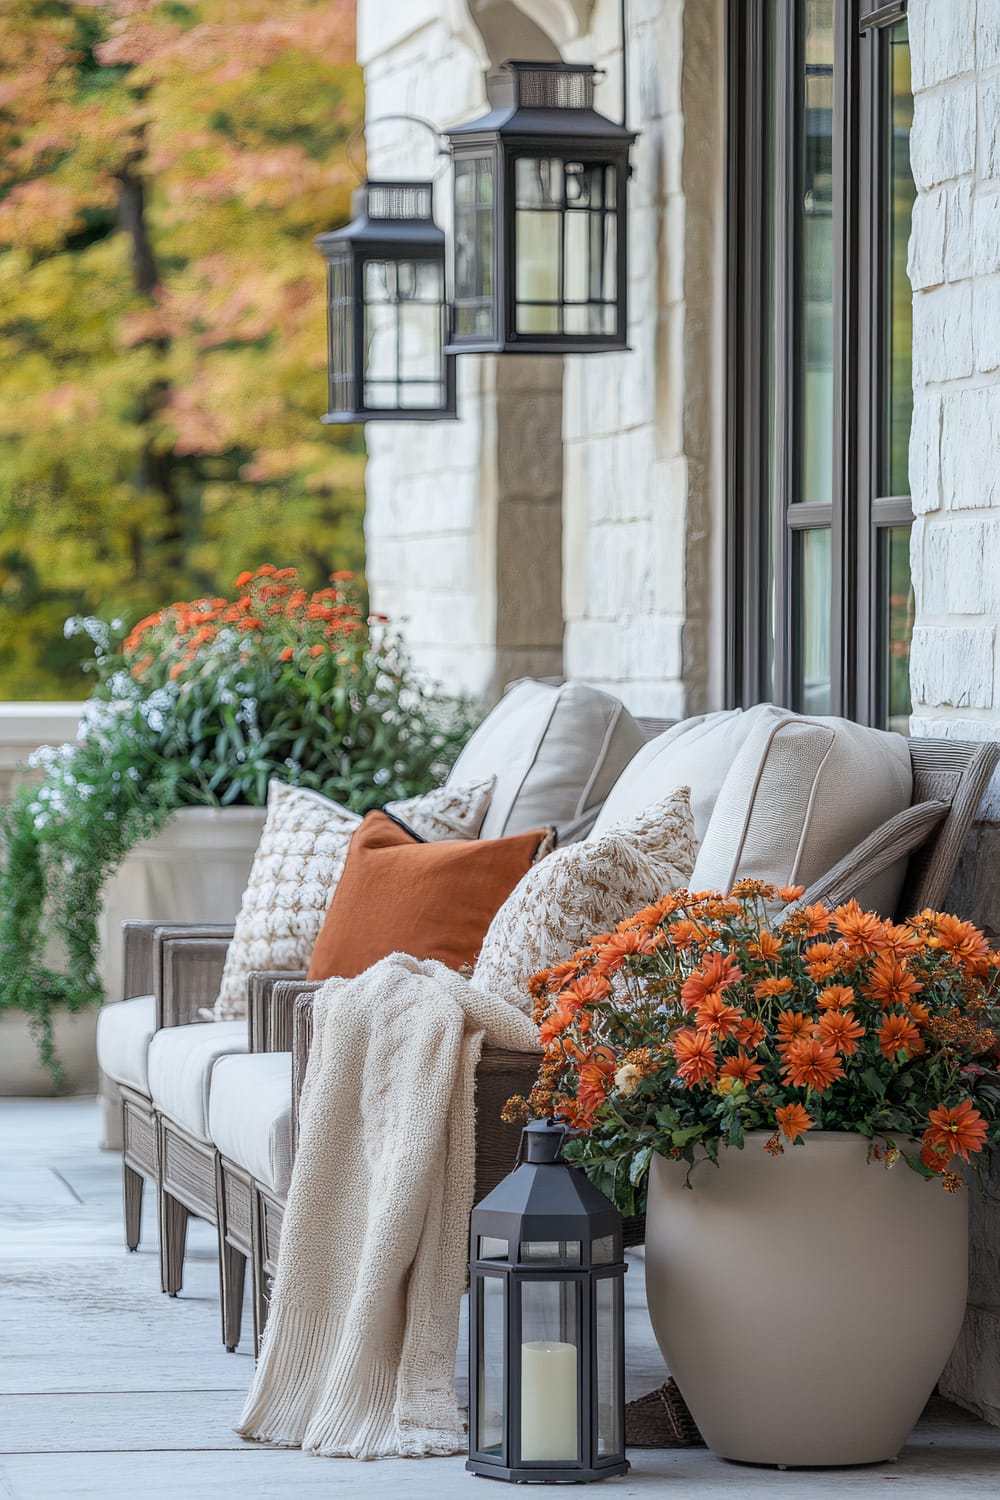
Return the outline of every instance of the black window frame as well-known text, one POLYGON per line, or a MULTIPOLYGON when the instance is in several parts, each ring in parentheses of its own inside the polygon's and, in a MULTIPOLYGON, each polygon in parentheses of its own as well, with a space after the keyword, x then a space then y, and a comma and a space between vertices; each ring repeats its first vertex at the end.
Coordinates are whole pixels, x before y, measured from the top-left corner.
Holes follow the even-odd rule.
POLYGON ((830 712, 870 724, 880 722, 886 693, 880 613, 880 531, 912 522, 910 497, 882 494, 886 332, 884 267, 888 217, 886 174, 888 32, 906 18, 907 0, 835 0, 833 147, 833 504, 792 504, 799 458, 796 316, 801 307, 794 185, 801 162, 801 98, 795 29, 804 16, 800 0, 729 0, 727 45, 728 152, 726 690, 728 703, 745 707, 768 698, 792 706, 797 675, 798 583, 789 558, 797 536, 809 528, 831 527, 830 712), (763 210, 772 160, 776 183, 787 185, 769 226, 763 210), (768 244, 773 229, 782 287, 776 306, 771 296, 768 244), (766 357, 769 341, 775 368, 776 409, 770 415, 766 357), (771 9, 778 27, 775 60, 767 57, 771 9))

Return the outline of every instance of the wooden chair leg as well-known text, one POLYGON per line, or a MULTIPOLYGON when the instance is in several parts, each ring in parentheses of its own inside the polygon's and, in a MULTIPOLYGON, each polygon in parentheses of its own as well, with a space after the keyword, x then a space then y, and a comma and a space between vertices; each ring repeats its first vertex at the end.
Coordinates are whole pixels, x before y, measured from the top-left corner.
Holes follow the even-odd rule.
POLYGON ((125 1239, 128 1250, 132 1252, 137 1250, 141 1235, 141 1222, 144 1179, 142 1175, 123 1161, 123 1188, 125 1239))
POLYGON ((252 1191, 252 1228, 251 1232, 252 1250, 251 1260, 254 1355, 258 1359, 268 1308, 268 1290, 264 1269, 265 1251, 263 1227, 263 1207, 258 1190, 254 1187, 252 1191))
POLYGON ((189 1210, 161 1187, 158 1196, 161 1279, 162 1290, 176 1297, 182 1286, 189 1210))
POLYGON ((228 1352, 235 1352, 241 1336, 243 1303, 246 1266, 246 1259, 240 1251, 227 1244, 220 1234, 220 1266, 222 1329, 223 1342, 228 1352))

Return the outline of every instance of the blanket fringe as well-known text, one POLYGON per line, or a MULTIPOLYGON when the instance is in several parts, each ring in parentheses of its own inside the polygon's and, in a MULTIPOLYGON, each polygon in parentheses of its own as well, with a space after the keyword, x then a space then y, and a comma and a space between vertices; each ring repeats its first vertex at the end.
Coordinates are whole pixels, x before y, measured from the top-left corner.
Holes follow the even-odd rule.
POLYGON ((455 1430, 400 1428, 396 1410, 397 1353, 375 1360, 359 1341, 342 1338, 342 1324, 322 1312, 272 1308, 254 1384, 236 1431, 245 1438, 284 1447, 299 1447, 318 1456, 369 1459, 396 1456, 446 1456, 464 1451, 466 1440, 457 1407, 455 1430))

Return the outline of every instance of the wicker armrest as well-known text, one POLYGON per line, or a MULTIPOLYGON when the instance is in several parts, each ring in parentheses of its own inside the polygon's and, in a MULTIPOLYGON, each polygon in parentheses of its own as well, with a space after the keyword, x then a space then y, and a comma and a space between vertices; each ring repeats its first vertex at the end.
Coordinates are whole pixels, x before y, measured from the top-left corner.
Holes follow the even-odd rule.
POLYGON ((920 848, 948 815, 951 803, 933 800, 917 803, 890 818, 839 861, 833 868, 807 889, 795 906, 819 902, 835 907, 849 901, 863 887, 898 861, 920 848))
POLYGON ((121 923, 123 946, 123 977, 122 1000, 152 993, 157 989, 160 960, 159 938, 190 933, 200 936, 232 935, 232 925, 195 925, 189 923, 156 920, 128 920, 121 923))
POLYGON ((289 999, 283 988, 278 999, 275 994, 279 986, 305 980, 304 972, 284 970, 280 971, 257 971, 251 974, 248 983, 248 1038, 250 1052, 292 1051, 294 988, 289 999))
POLYGON ((157 1029, 193 1023, 199 1019, 199 1009, 211 1007, 217 996, 227 951, 232 935, 232 927, 208 927, 182 926, 170 929, 161 923, 153 938, 159 950, 158 981, 155 985, 157 1029))

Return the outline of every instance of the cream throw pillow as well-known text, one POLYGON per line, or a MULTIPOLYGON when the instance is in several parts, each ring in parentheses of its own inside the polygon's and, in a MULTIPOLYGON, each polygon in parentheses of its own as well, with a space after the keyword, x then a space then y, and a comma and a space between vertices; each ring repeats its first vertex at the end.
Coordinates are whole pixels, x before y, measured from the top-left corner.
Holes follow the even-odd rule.
MULTIPOLYGON (((207 1019, 228 1020, 246 1016, 248 975, 259 970, 305 970, 343 868, 351 836, 362 820, 358 814, 316 792, 273 781, 269 784, 267 814, 226 958, 219 994, 212 1009, 202 1013, 207 1019)), ((388 804, 387 810, 426 840, 477 838, 493 792, 492 778, 466 784, 441 787, 422 795, 388 804)))
POLYGON ((670 892, 688 886, 697 849, 688 788, 684 787, 599 835, 558 849, 526 873, 499 911, 488 930, 471 980, 476 987, 528 1011, 531 1005, 526 984, 534 974, 570 957, 586 941, 670 892))

